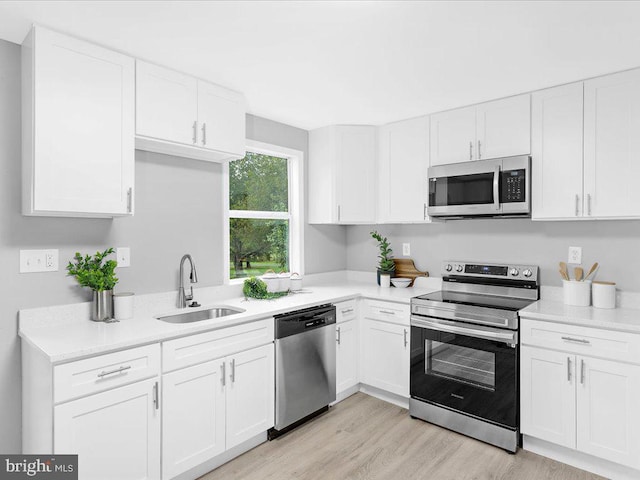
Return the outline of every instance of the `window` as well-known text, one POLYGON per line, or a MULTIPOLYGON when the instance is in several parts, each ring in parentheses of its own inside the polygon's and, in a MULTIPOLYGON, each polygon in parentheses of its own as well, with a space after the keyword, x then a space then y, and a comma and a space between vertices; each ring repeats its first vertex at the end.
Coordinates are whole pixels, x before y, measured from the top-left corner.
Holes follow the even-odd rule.
POLYGON ((261 275, 270 269, 276 272, 287 271, 302 273, 301 250, 302 237, 300 208, 301 202, 301 153, 262 144, 251 142, 243 159, 230 162, 226 169, 226 200, 228 206, 227 239, 228 278, 232 280, 261 275))

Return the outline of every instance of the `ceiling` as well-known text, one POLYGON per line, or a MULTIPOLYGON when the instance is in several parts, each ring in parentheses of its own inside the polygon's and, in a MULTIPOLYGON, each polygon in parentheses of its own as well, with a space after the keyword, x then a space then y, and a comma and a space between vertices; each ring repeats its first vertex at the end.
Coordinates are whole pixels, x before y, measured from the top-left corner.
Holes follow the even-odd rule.
POLYGON ((592 1, 441 2, 271 1, 208 2, 180 1, 0 1, 0 38, 20 44, 33 22, 245 92, 250 113, 306 129, 333 124, 379 124, 564 83, 606 73, 640 66, 640 2, 592 1))

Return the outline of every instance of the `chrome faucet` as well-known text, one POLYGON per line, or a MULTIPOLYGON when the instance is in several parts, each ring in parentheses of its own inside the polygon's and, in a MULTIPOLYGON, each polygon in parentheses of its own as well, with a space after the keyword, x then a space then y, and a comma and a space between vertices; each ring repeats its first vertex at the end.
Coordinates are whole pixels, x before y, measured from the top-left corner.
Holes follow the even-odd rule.
MULTIPOLYGON (((189 254, 185 254, 182 258, 180 262, 180 280, 178 296, 178 302, 177 304, 178 308, 187 308, 187 302, 193 300, 193 289, 192 284, 190 287, 190 294, 186 296, 184 285, 184 263, 188 258, 191 268, 189 277, 191 284, 196 283, 198 282, 196 269, 195 264, 192 258, 189 254)), ((195 301, 189 306, 199 306, 195 301)))

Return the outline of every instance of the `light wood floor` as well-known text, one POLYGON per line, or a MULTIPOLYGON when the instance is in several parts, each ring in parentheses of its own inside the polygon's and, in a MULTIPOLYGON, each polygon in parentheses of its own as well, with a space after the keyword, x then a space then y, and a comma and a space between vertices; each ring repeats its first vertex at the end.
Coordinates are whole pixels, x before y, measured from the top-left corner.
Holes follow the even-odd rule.
POLYGON ((420 479, 439 480, 494 479, 541 480, 545 479, 586 480, 603 478, 520 449, 515 456, 500 449, 410 417, 406 410, 364 394, 359 393, 339 403, 327 413, 278 439, 261 445, 202 477, 201 480, 231 479, 256 480, 331 480, 354 479, 407 480, 420 479))

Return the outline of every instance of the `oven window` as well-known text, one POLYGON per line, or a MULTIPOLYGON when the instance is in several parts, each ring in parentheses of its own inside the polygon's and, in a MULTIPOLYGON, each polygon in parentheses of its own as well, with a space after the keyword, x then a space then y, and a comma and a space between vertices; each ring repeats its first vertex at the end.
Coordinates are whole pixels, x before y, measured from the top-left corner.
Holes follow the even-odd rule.
POLYGON ((489 204, 494 202, 493 193, 493 185, 494 173, 481 173, 468 175, 432 178, 429 187, 429 206, 448 206, 482 204, 489 204))
POLYGON ((496 361, 494 353, 432 340, 425 340, 425 373, 439 376, 491 390, 495 390, 495 367, 496 361))

